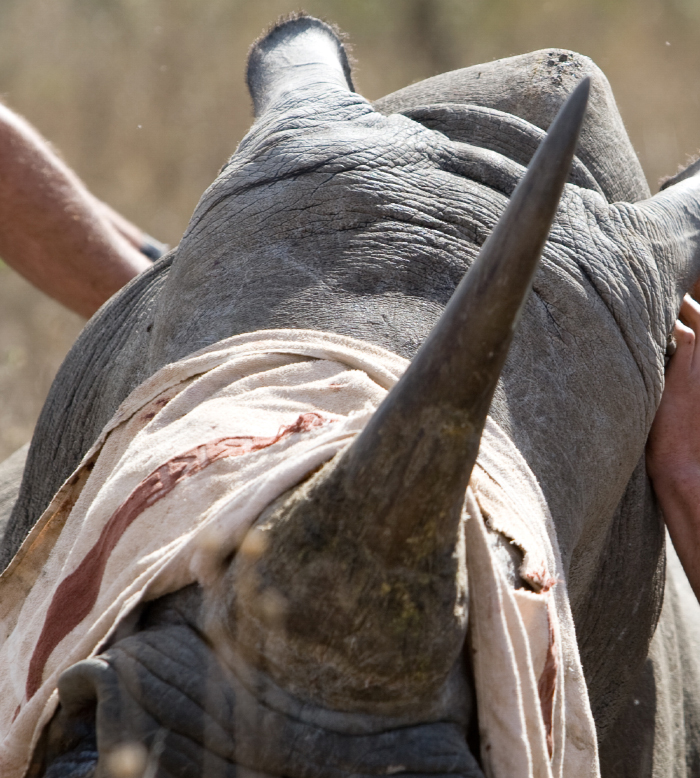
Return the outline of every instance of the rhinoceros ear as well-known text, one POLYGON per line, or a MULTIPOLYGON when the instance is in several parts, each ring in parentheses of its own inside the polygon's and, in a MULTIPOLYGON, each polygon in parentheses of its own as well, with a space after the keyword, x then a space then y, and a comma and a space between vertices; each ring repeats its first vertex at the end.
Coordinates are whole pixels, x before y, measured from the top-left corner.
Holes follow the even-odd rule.
POLYGON ((427 706, 444 683, 462 649, 466 627, 467 600, 461 515, 467 487, 491 400, 569 172, 587 102, 589 87, 587 79, 578 86, 551 126, 499 222, 409 368, 350 447, 316 475, 270 508, 257 527, 261 542, 245 543, 232 565, 226 591, 234 593, 229 629, 239 652, 288 689, 331 709, 402 715, 427 706), (266 591, 280 601, 280 620, 266 621, 266 591))
POLYGON ((665 299, 675 299, 666 321, 669 336, 685 293, 692 290, 694 296, 700 295, 700 161, 696 161, 664 183, 660 192, 648 200, 628 206, 622 204, 615 206, 628 211, 624 218, 633 223, 646 241, 651 239, 657 264, 665 289, 665 299), (630 221, 629 214, 634 215, 630 221))
POLYGON ((247 83, 254 105, 255 117, 260 116, 270 104, 285 93, 309 85, 326 84, 354 92, 348 56, 337 31, 324 22, 303 14, 295 14, 279 22, 259 40, 254 43, 249 54, 247 69, 247 83))

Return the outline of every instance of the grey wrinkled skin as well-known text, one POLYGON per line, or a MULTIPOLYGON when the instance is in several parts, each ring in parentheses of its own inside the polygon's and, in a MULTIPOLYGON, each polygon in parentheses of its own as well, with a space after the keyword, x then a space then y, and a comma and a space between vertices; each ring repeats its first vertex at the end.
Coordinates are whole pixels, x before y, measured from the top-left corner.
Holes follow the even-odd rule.
MULTIPOLYGON (((413 357, 502 212, 531 155, 564 99, 585 74, 592 78, 591 100, 576 159, 490 411, 508 433, 540 481, 556 525, 600 744, 603 776, 681 776, 697 774, 700 752, 698 685, 679 690, 673 663, 694 679, 700 672, 697 636, 683 621, 700 617, 677 565, 665 569, 663 525, 643 466, 644 443, 662 391, 665 348, 683 293, 699 273, 700 179, 691 175, 651 198, 603 74, 584 56, 551 49, 438 76, 371 103, 349 89, 346 59, 329 27, 301 18, 277 29, 253 50, 249 70, 257 120, 226 167, 203 196, 179 247, 110 301, 90 322, 58 374, 33 439, 18 500, 2 544, 5 563, 121 401, 135 385, 165 364, 230 335, 264 328, 301 327, 347 334, 413 357)), ((141 739, 151 748, 160 776, 388 774, 478 775, 478 741, 468 665, 457 664, 435 710, 423 721, 328 710, 275 686, 266 675, 214 654, 202 635, 200 593, 188 591, 151 606, 97 658, 72 667, 61 680, 62 707, 44 736, 34 764, 54 778, 89 775, 96 757, 120 739, 141 739)))
POLYGON ((25 444, 0 464, 0 533, 4 534, 6 527, 17 499, 22 476, 25 466, 29 445, 25 444))

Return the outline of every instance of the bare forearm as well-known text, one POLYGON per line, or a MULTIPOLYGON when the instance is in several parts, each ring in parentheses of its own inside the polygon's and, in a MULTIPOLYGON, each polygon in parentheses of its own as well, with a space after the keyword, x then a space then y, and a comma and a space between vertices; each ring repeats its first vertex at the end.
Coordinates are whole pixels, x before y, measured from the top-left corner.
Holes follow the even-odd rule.
POLYGON ((665 474, 653 478, 654 488, 662 508, 665 520, 674 546, 696 596, 700 601, 700 463, 699 462, 678 463, 665 474))
POLYGON ((150 266, 150 261, 119 232, 80 181, 54 153, 33 128, 5 107, 0 105, 0 257, 36 286, 76 312, 88 316, 135 275, 150 266))
POLYGON ((700 326, 700 305, 687 295, 679 312, 683 322, 677 322, 674 331, 677 347, 666 371, 666 387, 651 430, 647 447, 647 467, 675 548, 696 596, 700 601, 700 353, 697 349, 700 326))

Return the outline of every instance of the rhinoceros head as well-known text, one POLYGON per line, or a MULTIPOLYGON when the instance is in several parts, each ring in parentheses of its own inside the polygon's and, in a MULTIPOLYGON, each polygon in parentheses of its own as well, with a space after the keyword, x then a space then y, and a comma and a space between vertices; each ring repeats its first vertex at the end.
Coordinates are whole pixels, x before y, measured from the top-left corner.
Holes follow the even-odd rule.
MULTIPOLYGON (((467 624, 467 598, 461 520, 464 497, 493 393, 569 170, 587 100, 588 82, 584 81, 563 108, 496 227, 402 379, 375 413, 368 426, 345 453, 266 513, 256 531, 268 546, 258 555, 239 554, 224 580, 230 599, 219 589, 213 599, 228 600, 235 624, 222 641, 235 639, 252 662, 267 670, 277 682, 328 708, 395 715, 424 713, 439 696, 462 650, 467 624), (247 597, 249 576, 286 595, 286 614, 278 632, 260 616, 258 587, 247 597), (309 537, 315 538, 313 555, 308 554, 309 537)), ((268 100, 267 90, 281 89, 274 64, 267 63, 253 93, 257 105, 268 100)), ((257 57, 274 62, 279 55, 273 38, 265 55, 256 50, 257 57)), ((281 71, 298 76, 288 54, 281 71)), ((305 35, 325 34, 325 30, 312 27, 305 35)))
MULTIPOLYGON (((469 619, 460 513, 487 413, 498 419, 539 479, 557 529, 599 733, 611 729, 653 632, 661 597, 662 533, 639 458, 661 389, 664 352, 681 295, 697 274, 698 208, 693 177, 646 201, 610 203, 616 197, 645 197, 603 78, 578 55, 542 53, 484 67, 482 104, 474 70, 451 80, 468 85, 474 98, 428 100, 446 84, 419 85, 382 103, 405 112, 383 115, 353 91, 347 58, 332 28, 307 16, 278 25, 251 50, 248 75, 256 123, 199 204, 176 253, 126 290, 91 323, 55 387, 43 424, 53 426, 58 406, 73 462, 130 387, 160 367, 229 335, 261 329, 299 327, 356 336, 413 358, 408 371, 349 448, 301 485, 269 506, 212 591, 186 590, 149 606, 130 635, 120 635, 103 657, 80 663, 65 673, 60 684, 62 709, 49 729, 43 764, 55 764, 53 775, 72 776, 77 753, 107 752, 123 739, 149 739, 163 776, 384 774, 394 772, 479 774, 465 738, 474 736, 473 694, 462 652, 469 619), (101 367, 112 383, 82 426, 61 395, 90 343, 94 353, 105 332, 119 343, 120 373, 101 367), (601 639, 623 620, 628 631, 629 653, 600 661, 601 639), (264 591, 285 592, 284 619, 271 614, 264 591), (626 576, 600 575, 619 554, 625 558, 626 576), (582 123, 580 158, 573 157, 582 123), (594 99, 584 121, 589 88, 594 99)), ((25 494, 15 514, 15 534, 41 501, 25 494)), ((53 444, 36 443, 25 484, 53 444)))

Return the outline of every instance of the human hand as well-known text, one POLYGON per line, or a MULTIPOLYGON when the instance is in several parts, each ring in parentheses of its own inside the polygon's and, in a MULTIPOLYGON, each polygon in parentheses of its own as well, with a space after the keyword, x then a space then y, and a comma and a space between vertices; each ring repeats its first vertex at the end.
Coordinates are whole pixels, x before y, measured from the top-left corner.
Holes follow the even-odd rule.
POLYGON ((681 307, 680 320, 676 322, 674 332, 677 348, 667 367, 664 392, 649 437, 647 448, 647 469, 656 487, 658 481, 677 481, 686 470, 700 470, 700 351, 697 347, 700 330, 700 304, 686 294, 681 307))

